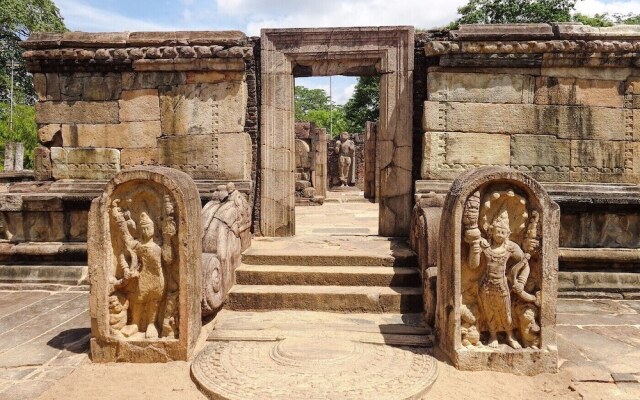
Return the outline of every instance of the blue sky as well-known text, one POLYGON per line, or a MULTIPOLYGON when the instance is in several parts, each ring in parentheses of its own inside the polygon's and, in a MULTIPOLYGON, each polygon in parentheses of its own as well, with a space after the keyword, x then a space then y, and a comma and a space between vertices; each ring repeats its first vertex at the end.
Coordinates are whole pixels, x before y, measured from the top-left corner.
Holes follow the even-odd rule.
MULTIPOLYGON (((456 18, 458 8, 468 0, 432 1, 428 0, 191 0, 54 0, 60 9, 69 30, 97 32, 117 31, 170 30, 240 30, 250 35, 258 36, 261 28, 295 27, 412 25, 418 28, 432 28, 445 25, 456 18)), ((605 0, 579 0, 576 7, 578 11, 590 15, 603 12, 616 13, 640 13, 640 0, 615 1, 605 0)), ((332 80, 335 103, 342 104, 350 97, 356 78, 337 77, 332 80)), ((329 78, 306 78, 296 80, 296 84, 314 88, 329 89, 329 78)))

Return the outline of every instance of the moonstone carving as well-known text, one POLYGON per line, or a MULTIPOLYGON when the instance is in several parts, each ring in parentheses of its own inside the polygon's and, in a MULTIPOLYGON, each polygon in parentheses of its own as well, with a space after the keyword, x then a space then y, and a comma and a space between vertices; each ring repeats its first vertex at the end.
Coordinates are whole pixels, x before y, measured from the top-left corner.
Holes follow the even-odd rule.
POLYGON ((201 326, 200 306, 201 290, 201 233, 199 193, 192 180, 185 173, 165 167, 142 167, 123 171, 114 177, 101 196, 93 201, 90 213, 89 260, 91 289, 92 351, 94 361, 154 362, 186 359, 190 356, 201 326))
POLYGON ((451 360, 457 368, 469 370, 490 370, 529 375, 557 371, 557 352, 555 334, 555 326, 557 283, 557 256, 559 220, 559 208, 535 180, 519 172, 507 168, 487 167, 463 173, 452 185, 445 201, 440 224, 436 332, 437 352, 451 360))

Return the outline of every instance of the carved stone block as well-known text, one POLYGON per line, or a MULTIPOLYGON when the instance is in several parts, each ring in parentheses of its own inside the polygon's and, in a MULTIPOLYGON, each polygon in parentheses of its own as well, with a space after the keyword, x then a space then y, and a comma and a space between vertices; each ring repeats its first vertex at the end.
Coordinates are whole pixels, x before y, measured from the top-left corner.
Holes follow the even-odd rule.
POLYGON ((172 87, 167 90, 160 90, 160 107, 162 126, 162 133, 168 135, 205 134, 231 132, 242 132, 244 128, 247 99, 247 87, 245 82, 236 81, 214 84, 190 84, 172 87))
POLYGON ((129 362, 161 362, 190 359, 201 328, 200 302, 202 292, 200 198, 194 182, 183 172, 163 167, 139 167, 126 170, 116 175, 107 186, 103 194, 92 202, 89 219, 90 313, 92 328, 91 348, 93 360, 100 362, 122 361, 129 362))
POLYGON ((527 375, 557 371, 556 310, 558 259, 559 206, 552 201, 541 185, 527 175, 507 168, 486 167, 467 171, 454 181, 446 197, 441 219, 439 237, 437 309, 436 328, 437 353, 450 359, 457 368, 465 370, 491 370, 527 375))
POLYGON ((202 222, 204 233, 202 237, 202 248, 203 252, 202 263, 203 272, 202 315, 207 316, 219 309, 235 281, 235 270, 239 267, 241 259, 241 253, 249 247, 251 243, 250 229, 251 225, 251 208, 245 196, 236 189, 233 183, 218 186, 212 200, 205 205, 202 211, 202 222))
POLYGON ((100 148, 69 148, 51 147, 52 175, 54 179, 109 179, 120 170, 120 153, 118 149, 100 148))

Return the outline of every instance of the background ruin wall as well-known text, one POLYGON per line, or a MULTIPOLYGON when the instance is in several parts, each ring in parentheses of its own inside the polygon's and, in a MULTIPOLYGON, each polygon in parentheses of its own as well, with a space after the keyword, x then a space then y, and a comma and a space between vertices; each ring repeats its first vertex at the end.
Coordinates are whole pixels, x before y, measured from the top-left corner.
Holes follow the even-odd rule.
MULTIPOLYGON (((487 165, 510 166, 541 181, 562 209, 560 269, 587 274, 571 274, 572 284, 614 269, 624 281, 611 284, 639 286, 637 268, 640 259, 635 249, 640 248, 640 190, 640 27, 593 28, 574 24, 518 24, 499 26, 462 26, 459 30, 417 33, 415 37, 413 84, 413 172, 416 200, 430 192, 445 193, 451 181, 465 169, 487 165)), ((251 198, 255 233, 260 235, 260 134, 259 130, 260 90, 260 40, 234 31, 213 32, 159 32, 34 34, 25 44, 24 56, 33 75, 38 97, 37 112, 40 146, 36 153, 36 182, 0 183, 0 263, 56 261, 86 263, 86 222, 90 200, 101 193, 107 180, 119 170, 135 165, 166 165, 183 170, 194 178, 205 202, 218 184, 232 181, 251 198)))

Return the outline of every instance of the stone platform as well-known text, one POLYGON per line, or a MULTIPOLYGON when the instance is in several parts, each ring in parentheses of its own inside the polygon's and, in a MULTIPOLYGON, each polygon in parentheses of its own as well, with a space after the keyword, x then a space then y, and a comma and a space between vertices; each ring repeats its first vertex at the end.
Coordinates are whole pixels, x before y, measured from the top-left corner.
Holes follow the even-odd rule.
POLYGON ((360 314, 354 315, 301 311, 276 311, 260 313, 223 311, 218 315, 208 344, 192 363, 192 376, 199 387, 208 397, 218 399, 374 399, 418 399, 427 392, 437 377, 437 363, 431 355, 431 340, 430 329, 423 325, 420 314, 360 314))

